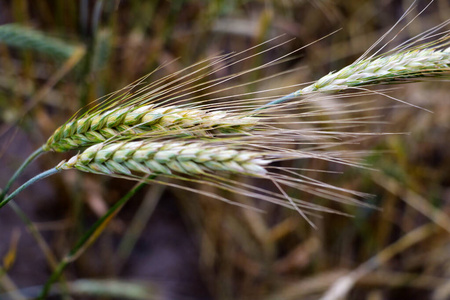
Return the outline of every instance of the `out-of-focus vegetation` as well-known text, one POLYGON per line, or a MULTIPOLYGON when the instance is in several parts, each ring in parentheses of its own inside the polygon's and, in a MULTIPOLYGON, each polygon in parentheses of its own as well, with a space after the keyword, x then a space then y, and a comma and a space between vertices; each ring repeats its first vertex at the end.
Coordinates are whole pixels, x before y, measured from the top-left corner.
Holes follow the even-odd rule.
MULTIPOLYGON (((373 194, 373 203, 378 209, 326 203, 319 199, 308 199, 345 212, 351 216, 325 215, 315 219, 318 229, 313 229, 294 211, 242 198, 235 200, 266 210, 263 214, 171 188, 150 185, 134 197, 104 231, 97 241, 71 264, 53 290, 54 299, 153 299, 338 299, 336 292, 326 292, 347 280, 353 285, 344 299, 427 299, 442 300, 450 298, 450 122, 449 83, 444 80, 395 86, 389 95, 428 109, 433 113, 399 104, 384 96, 373 94, 338 101, 374 100, 360 115, 374 117, 370 132, 399 133, 363 140, 359 145, 343 145, 352 149, 375 150, 365 158, 373 169, 353 169, 312 161, 290 167, 308 168, 307 175, 337 186, 373 194), (344 172, 340 174, 320 173, 315 169, 344 172)), ((19 164, 76 111, 92 104, 95 99, 121 88, 163 65, 167 65, 150 79, 159 78, 218 53, 241 51, 283 34, 294 40, 249 60, 222 70, 222 76, 255 67, 319 39, 341 27, 339 32, 307 47, 277 66, 241 77, 226 84, 230 86, 252 81, 265 76, 280 74, 262 85, 257 83, 236 90, 243 93, 305 83, 351 63, 397 22, 410 5, 410 1, 331 1, 325 0, 289 1, 38 1, 0 1, 0 25, 11 24, 0 28, 0 187, 4 185, 19 164)), ((8 206, 0 211, 0 299, 21 299, 36 296, 52 272, 52 266, 68 253, 87 229, 133 186, 133 182, 68 172, 34 185, 15 200, 32 222, 28 227, 8 206), (41 232, 43 239, 32 238, 30 227, 41 232)), ((400 33, 388 49, 448 19, 450 15, 450 5, 444 0, 433 3, 400 33)), ((61 154, 43 156, 20 178, 22 182, 68 157, 61 154)), ((417 5, 401 24, 410 22, 430 2, 418 0, 417 5)), ((280 39, 268 43, 267 48, 276 46, 280 39)))

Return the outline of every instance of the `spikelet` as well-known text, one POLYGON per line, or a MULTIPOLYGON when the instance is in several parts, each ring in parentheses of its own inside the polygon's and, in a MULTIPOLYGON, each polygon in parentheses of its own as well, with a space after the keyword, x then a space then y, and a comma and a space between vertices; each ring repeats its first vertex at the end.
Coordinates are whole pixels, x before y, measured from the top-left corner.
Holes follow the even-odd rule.
POLYGON ((67 123, 58 128, 48 140, 44 147, 45 151, 51 150, 61 152, 86 147, 112 139, 135 138, 140 135, 165 135, 174 134, 203 135, 212 130, 223 133, 236 132, 245 132, 258 123, 258 118, 228 113, 224 111, 207 111, 191 108, 178 108, 174 106, 161 107, 152 104, 140 106, 120 107, 102 112, 98 114, 90 114, 67 123))
POLYGON ((155 142, 145 141, 113 143, 109 144, 99 143, 90 147, 83 152, 66 161, 61 162, 56 168, 61 170, 75 168, 86 172, 110 175, 117 174, 130 175, 134 172, 145 174, 161 174, 170 175, 174 173, 188 175, 196 175, 220 171, 258 176, 264 175, 266 171, 263 166, 269 163, 260 153, 242 150, 236 150, 228 146, 218 146, 212 143, 198 141, 194 142, 174 141, 155 142))

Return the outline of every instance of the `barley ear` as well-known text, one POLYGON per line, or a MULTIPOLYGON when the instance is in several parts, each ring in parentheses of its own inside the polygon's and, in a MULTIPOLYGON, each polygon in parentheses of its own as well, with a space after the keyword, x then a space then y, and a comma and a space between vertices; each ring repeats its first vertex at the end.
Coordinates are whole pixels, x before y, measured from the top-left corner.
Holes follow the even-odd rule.
POLYGON ((246 174, 254 176, 263 176, 267 173, 263 166, 270 162, 259 153, 250 151, 236 150, 225 145, 220 146, 202 141, 193 142, 175 141, 170 140, 162 142, 141 141, 112 143, 108 144, 100 143, 88 148, 83 152, 74 156, 70 159, 59 164, 56 168, 60 170, 75 168, 85 172, 109 175, 121 175, 130 176, 134 172, 146 174, 162 174, 169 175, 173 174, 196 175, 225 171, 231 173, 246 174))
POLYGON ((154 104, 128 107, 120 107, 98 113, 90 114, 73 120, 59 127, 47 141, 43 147, 45 151, 51 150, 60 152, 87 147, 110 140, 153 136, 166 136, 179 134, 188 135, 207 135, 214 132, 223 133, 246 133, 258 124, 259 118, 236 114, 231 114, 224 111, 208 111, 192 108, 178 108, 173 106, 157 107, 154 104))
MULTIPOLYGON (((263 107, 265 107, 282 103, 300 96, 305 96, 317 92, 337 92, 352 88, 377 84, 385 84, 400 83, 406 80, 413 81, 417 81, 426 78, 439 78, 450 75, 450 47, 444 48, 421 48, 420 45, 417 49, 400 51, 392 54, 379 56, 380 57, 360 60, 338 71, 329 73, 318 80, 314 83, 285 96, 270 102, 263 107)), ((444 45, 449 43, 444 41, 444 45)), ((436 43, 440 43, 439 39, 436 43)))

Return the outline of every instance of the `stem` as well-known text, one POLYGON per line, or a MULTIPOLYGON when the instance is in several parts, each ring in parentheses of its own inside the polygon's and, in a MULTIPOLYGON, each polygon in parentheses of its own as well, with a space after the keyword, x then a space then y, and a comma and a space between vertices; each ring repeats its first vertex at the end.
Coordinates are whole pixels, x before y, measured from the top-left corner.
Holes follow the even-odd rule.
POLYGON ((0 201, 0 208, 1 208, 5 205, 22 191, 35 182, 54 174, 58 173, 61 170, 54 168, 48 170, 43 172, 32 178, 25 183, 14 191, 14 192, 7 196, 4 200, 0 201))
POLYGON ((270 102, 263 106, 269 106, 282 103, 288 100, 292 99, 299 96, 294 92, 289 94, 274 100, 270 102))
POLYGON ((28 157, 16 171, 10 179, 3 190, 0 195, 0 201, 2 201, 8 192, 14 182, 22 173, 26 167, 43 153, 45 152, 42 145, 41 147, 36 150, 29 156, 28 157))
POLYGON ((270 107, 271 106, 285 102, 288 100, 289 100, 298 96, 298 95, 295 94, 298 92, 294 92, 276 99, 260 107, 253 110, 255 113, 259 111, 270 107))
MULTIPOLYGON (((144 181, 137 184, 123 197, 108 210, 106 214, 101 217, 79 240, 74 247, 62 260, 45 284, 38 299, 46 299, 52 285, 61 275, 67 265, 74 261, 95 241, 112 219, 128 201, 130 199, 148 182, 144 181)), ((151 179, 155 177, 154 174, 148 178, 151 179)))
POLYGON ((153 187, 150 191, 144 198, 141 204, 137 210, 132 222, 128 225, 121 242, 119 244, 117 252, 118 262, 118 266, 117 270, 120 270, 128 259, 131 254, 134 247, 136 243, 144 229, 144 228, 154 211, 158 202, 160 199, 165 189, 165 185, 159 185, 153 187))

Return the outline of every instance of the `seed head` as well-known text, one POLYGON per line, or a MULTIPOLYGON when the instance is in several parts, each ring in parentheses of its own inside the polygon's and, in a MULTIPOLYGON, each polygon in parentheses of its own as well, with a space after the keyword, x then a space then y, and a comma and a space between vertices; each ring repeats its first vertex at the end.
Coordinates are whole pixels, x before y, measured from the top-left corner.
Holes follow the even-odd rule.
POLYGON ((75 168, 86 172, 110 175, 130 175, 134 172, 148 174, 161 174, 170 175, 174 174, 197 175, 221 171, 258 176, 262 176, 267 173, 263 166, 270 162, 261 153, 235 149, 229 145, 220 145, 198 141, 173 141, 153 142, 147 140, 141 141, 112 143, 108 144, 100 143, 90 147, 80 154, 74 156, 70 159, 59 164, 56 169, 71 169, 75 168))
POLYGON ((157 107, 151 104, 142 106, 122 107, 101 112, 87 115, 69 122, 58 128, 45 144, 44 151, 52 150, 60 152, 91 146, 95 144, 104 142, 110 139, 131 137, 135 138, 140 135, 153 135, 158 136, 172 134, 204 135, 214 130, 221 133, 236 132, 245 132, 258 123, 258 118, 228 113, 224 111, 207 111, 189 108, 178 108, 173 106, 163 107, 157 107))

